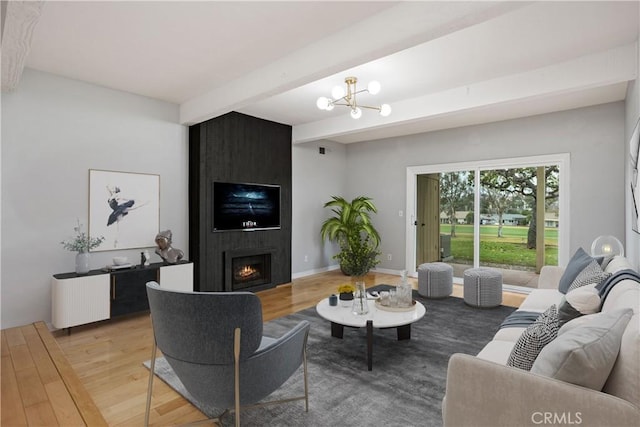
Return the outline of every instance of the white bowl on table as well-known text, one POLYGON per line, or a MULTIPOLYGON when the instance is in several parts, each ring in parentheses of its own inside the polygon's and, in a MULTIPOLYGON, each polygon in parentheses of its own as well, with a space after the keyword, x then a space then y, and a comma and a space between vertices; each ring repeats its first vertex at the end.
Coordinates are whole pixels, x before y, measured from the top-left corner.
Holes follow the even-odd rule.
POLYGON ((128 258, 126 257, 121 256, 117 257, 114 257, 113 260, 113 264, 117 266, 119 266, 127 264, 128 260, 128 258))

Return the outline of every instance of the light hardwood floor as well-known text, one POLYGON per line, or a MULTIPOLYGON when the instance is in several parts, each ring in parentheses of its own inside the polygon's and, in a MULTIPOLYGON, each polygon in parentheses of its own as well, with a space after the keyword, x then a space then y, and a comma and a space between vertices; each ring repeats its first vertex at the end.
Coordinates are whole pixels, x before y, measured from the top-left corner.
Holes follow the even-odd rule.
MULTIPOLYGON (((54 332, 57 342, 64 352, 68 360, 110 426, 143 425, 149 371, 141 364, 150 358, 152 343, 151 319, 147 313, 73 328, 70 336, 63 331, 54 332)), ((314 306, 321 299, 335 293, 337 286, 350 280, 337 270, 294 280, 292 283, 257 293, 263 303, 263 319, 267 321, 314 306)), ((155 380, 150 424, 159 426, 188 423, 203 419, 204 415, 161 381, 155 380)), ((366 278, 367 287, 376 284, 399 284, 399 276, 376 273, 369 273, 366 278)), ((525 296, 520 294, 504 293, 504 305, 519 306, 525 296)), ((454 285, 454 296, 462 296, 461 286, 454 285)), ((417 288, 417 279, 410 279, 413 286, 417 288)))

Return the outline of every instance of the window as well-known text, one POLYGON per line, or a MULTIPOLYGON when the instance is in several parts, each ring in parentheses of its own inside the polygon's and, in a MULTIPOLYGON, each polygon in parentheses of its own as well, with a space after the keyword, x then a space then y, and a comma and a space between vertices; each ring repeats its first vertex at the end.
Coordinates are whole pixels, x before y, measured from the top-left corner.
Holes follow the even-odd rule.
POLYGON ((461 278, 465 269, 480 266, 489 266, 502 269, 504 284, 514 286, 537 287, 537 274, 543 265, 555 265, 568 262, 568 194, 569 154, 465 163, 409 167, 407 171, 407 212, 413 213, 407 226, 407 270, 415 272, 420 263, 439 261, 450 263, 454 268, 454 276, 461 278))

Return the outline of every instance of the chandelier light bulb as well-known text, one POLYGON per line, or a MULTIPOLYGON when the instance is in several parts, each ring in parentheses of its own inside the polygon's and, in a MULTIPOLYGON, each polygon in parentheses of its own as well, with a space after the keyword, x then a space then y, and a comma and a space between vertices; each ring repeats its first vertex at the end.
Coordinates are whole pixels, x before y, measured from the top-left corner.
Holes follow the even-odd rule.
POLYGON ((353 119, 359 119, 362 115, 362 110, 358 107, 356 107, 352 109, 350 114, 353 119))
POLYGON ((381 116, 386 117, 390 115, 391 113, 391 106, 388 104, 382 104, 380 108, 380 114, 381 116))
POLYGON ((332 97, 335 101, 336 100, 343 98, 345 95, 345 91, 343 87, 341 86, 334 86, 331 93, 332 93, 332 97))
POLYGON ((331 102, 330 101, 325 109, 326 111, 330 111, 334 109, 335 104, 331 102))
POLYGON ((370 94, 375 95, 380 92, 381 88, 381 86, 379 82, 374 80, 375 81, 372 81, 368 84, 367 89, 370 94))
POLYGON ((318 108, 322 110, 326 110, 329 105, 329 99, 325 97, 319 97, 317 100, 316 104, 318 108))

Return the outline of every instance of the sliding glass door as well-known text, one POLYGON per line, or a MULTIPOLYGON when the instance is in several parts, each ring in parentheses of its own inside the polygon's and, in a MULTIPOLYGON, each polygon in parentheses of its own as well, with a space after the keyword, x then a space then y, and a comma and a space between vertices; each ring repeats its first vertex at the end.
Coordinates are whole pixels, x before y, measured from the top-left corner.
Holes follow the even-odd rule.
POLYGON ((505 284, 527 287, 537 287, 538 274, 543 265, 557 265, 562 254, 561 245, 567 238, 561 231, 567 216, 564 210, 568 203, 562 196, 567 194, 563 177, 567 174, 568 156, 560 155, 555 158, 532 158, 507 161, 486 162, 471 168, 460 168, 467 164, 408 168, 408 196, 410 178, 414 183, 415 217, 413 223, 413 240, 416 252, 408 250, 407 255, 414 255, 415 262, 411 267, 413 272, 421 263, 439 261, 451 264, 454 268, 454 277, 462 277, 465 269, 480 266, 488 266, 502 270, 505 284))

